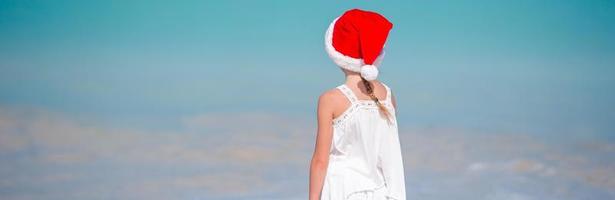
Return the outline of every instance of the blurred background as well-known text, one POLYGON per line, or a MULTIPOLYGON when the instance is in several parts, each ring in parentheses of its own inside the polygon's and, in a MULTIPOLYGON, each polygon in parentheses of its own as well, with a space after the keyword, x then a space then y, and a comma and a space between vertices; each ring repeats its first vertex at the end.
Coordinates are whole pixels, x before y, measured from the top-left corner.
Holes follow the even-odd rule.
POLYGON ((180 1, 131 0, 82 1, 0 0, 0 199, 214 199, 307 199, 309 163, 316 135, 316 107, 319 94, 344 82, 344 75, 325 54, 324 33, 330 22, 346 10, 353 8, 377 11, 387 17, 394 25, 387 42, 387 55, 380 69, 379 79, 391 86, 398 103, 399 132, 403 151, 408 199, 510 200, 615 199, 615 0, 426 1, 380 1, 376 3, 357 1, 180 1))

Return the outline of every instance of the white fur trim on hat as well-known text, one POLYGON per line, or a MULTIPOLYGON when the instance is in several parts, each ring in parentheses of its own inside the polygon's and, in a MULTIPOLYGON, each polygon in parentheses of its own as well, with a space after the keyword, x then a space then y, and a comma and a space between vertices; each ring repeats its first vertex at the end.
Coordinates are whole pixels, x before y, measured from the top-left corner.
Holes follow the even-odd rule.
POLYGON ((372 65, 365 65, 361 67, 360 72, 360 73, 362 77, 369 81, 374 80, 377 78, 379 72, 376 66, 372 65))
MULTIPOLYGON (((361 72, 361 67, 365 65, 363 59, 359 58, 354 58, 343 54, 339 52, 333 47, 332 40, 333 34, 333 30, 335 23, 339 18, 338 16, 329 26, 326 32, 325 37, 325 48, 329 56, 334 62, 338 66, 345 69, 356 72, 361 72)), ((379 66, 385 54, 384 45, 378 57, 374 61, 373 65, 379 66)))

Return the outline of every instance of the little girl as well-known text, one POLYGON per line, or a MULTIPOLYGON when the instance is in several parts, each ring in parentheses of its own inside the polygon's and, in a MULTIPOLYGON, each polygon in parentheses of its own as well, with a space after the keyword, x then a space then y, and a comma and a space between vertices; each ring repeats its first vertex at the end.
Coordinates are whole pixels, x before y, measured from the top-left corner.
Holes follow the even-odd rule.
POLYGON ((384 55, 384 45, 389 32, 393 25, 383 16, 375 12, 353 9, 345 12, 331 23, 325 34, 325 48, 328 54, 345 74, 345 83, 325 92, 319 97, 317 113, 318 129, 315 148, 311 162, 310 171, 309 196, 310 200, 389 200, 406 200, 404 171, 396 117, 396 101, 389 87, 376 79, 378 75, 378 67, 384 55))

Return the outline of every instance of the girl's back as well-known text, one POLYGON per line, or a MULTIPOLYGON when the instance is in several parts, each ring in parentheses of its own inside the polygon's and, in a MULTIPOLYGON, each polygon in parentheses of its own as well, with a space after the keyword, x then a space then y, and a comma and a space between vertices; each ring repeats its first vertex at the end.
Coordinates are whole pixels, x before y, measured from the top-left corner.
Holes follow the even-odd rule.
POLYGON ((361 195, 366 191, 379 191, 393 199, 405 199, 405 190, 402 160, 395 115, 395 108, 393 104, 391 90, 386 84, 377 82, 375 87, 374 94, 380 94, 381 104, 389 111, 391 119, 387 120, 379 111, 378 105, 371 99, 360 98, 361 87, 352 87, 346 84, 339 85, 335 89, 345 98, 347 106, 339 104, 335 107, 343 107, 343 111, 333 119, 333 134, 329 156, 329 162, 320 200, 346 199, 354 195, 361 195))
MULTIPOLYGON (((333 93, 333 96, 335 96, 335 102, 334 117, 341 115, 346 109, 350 107, 351 103, 341 90, 337 87, 327 91, 333 93)), ((360 83, 352 85, 347 84, 348 88, 354 93, 359 100, 372 100, 370 96, 366 94, 367 90, 364 85, 360 83)), ((374 88, 374 95, 379 99, 386 99, 387 95, 387 90, 384 85, 385 84, 378 81, 372 81, 372 85, 374 88)), ((396 106, 394 99, 391 99, 393 106, 396 106)))

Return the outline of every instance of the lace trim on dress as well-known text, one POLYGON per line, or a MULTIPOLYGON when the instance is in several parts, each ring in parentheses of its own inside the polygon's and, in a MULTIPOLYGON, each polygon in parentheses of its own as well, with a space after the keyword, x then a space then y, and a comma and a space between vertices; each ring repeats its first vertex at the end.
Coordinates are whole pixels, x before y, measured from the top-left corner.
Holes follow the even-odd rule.
MULTIPOLYGON (((346 84, 343 84, 337 87, 341 91, 347 98, 351 104, 341 115, 333 119, 333 126, 339 128, 340 128, 343 123, 348 119, 353 116, 352 114, 361 108, 372 109, 378 109, 377 105, 374 101, 370 99, 366 100, 359 100, 354 93, 346 84)), ((391 98, 390 89, 383 83, 387 91, 386 99, 380 102, 382 104, 394 113, 394 108, 391 103, 391 98)))

